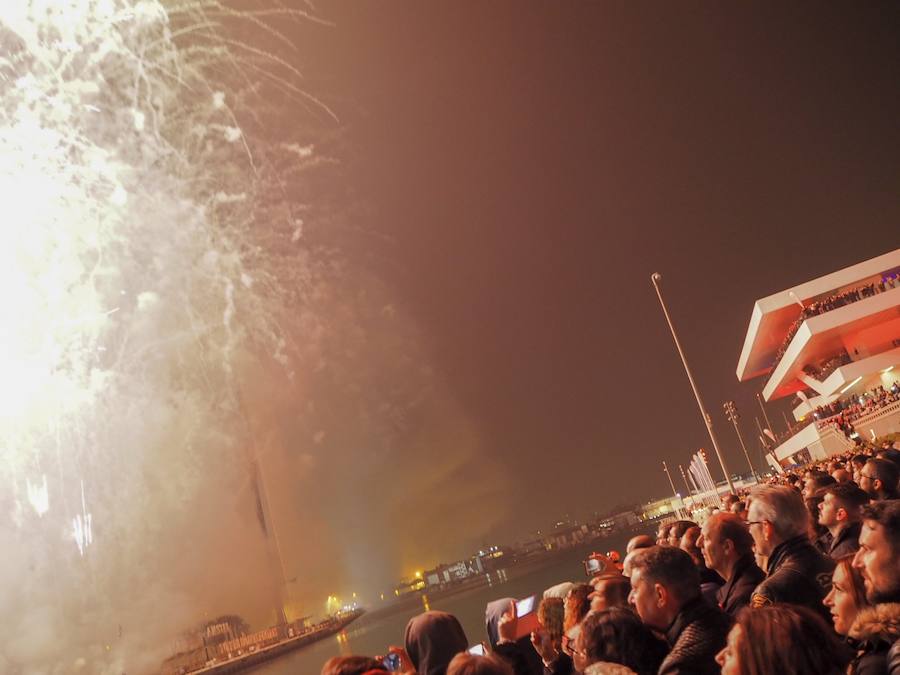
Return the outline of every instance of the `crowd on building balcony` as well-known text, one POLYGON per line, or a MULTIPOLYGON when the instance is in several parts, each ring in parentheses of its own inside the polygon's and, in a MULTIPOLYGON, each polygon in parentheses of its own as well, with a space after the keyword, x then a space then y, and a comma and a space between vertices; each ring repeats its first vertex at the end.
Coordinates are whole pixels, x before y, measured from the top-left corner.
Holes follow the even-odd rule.
POLYGON ((808 319, 873 296, 892 289, 900 287, 900 274, 892 273, 883 277, 880 281, 862 285, 833 294, 822 299, 811 302, 803 307, 798 316, 790 325, 783 341, 776 353, 773 366, 777 366, 801 325, 808 319))
POLYGON ((699 511, 696 519, 661 523, 655 539, 645 533, 631 538, 620 566, 609 555, 588 584, 563 581, 535 595, 536 615, 525 631, 513 597, 487 603, 484 636, 469 636, 452 614, 432 610, 412 618, 395 646, 385 646, 385 657, 336 657, 326 663, 321 675, 381 675, 388 669, 408 675, 781 675, 900 675, 900 452, 889 438, 878 448, 860 443, 852 451, 771 476, 765 482, 726 496, 718 508, 699 511))
POLYGON ((862 394, 845 397, 815 409, 813 415, 820 429, 832 425, 849 437, 854 431, 853 424, 856 420, 873 413, 900 400, 900 383, 896 381, 888 387, 879 386, 862 394))
POLYGON ((842 366, 851 363, 852 359, 846 350, 842 350, 839 354, 824 360, 817 364, 811 364, 804 366, 803 371, 808 375, 820 381, 824 381, 836 370, 842 366))

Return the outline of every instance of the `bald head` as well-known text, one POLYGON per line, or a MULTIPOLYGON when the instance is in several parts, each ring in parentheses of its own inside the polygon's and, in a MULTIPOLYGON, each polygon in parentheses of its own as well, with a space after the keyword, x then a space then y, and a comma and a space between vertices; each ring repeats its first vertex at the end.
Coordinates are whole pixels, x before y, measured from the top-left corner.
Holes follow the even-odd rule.
POLYGON ((831 476, 839 483, 847 483, 852 479, 852 475, 846 469, 840 468, 832 472, 831 476))
POLYGON ((639 549, 653 547, 656 543, 655 541, 651 536, 646 534, 642 534, 631 538, 628 543, 626 549, 626 554, 630 553, 635 550, 639 549))

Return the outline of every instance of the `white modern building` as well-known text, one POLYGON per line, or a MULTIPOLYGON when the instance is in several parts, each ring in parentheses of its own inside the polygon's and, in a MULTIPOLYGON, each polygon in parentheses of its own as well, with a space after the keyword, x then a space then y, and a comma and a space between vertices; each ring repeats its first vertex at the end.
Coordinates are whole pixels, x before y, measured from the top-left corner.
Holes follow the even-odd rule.
POLYGON ((823 458, 852 446, 857 434, 870 438, 900 432, 900 256, 900 248, 896 250, 757 300, 754 307, 736 371, 739 381, 765 377, 762 395, 768 401, 796 395, 794 417, 798 424, 778 440, 774 453, 782 467, 809 458, 823 458))

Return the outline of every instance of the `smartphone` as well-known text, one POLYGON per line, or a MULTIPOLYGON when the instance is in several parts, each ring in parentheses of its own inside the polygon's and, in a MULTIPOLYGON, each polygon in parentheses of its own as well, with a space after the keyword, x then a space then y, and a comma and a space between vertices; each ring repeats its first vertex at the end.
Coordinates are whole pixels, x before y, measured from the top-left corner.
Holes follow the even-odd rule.
POLYGON ((479 643, 468 649, 468 653, 475 655, 484 656, 486 652, 485 653, 485 648, 483 644, 479 643))
POLYGON ((605 566, 600 559, 591 557, 583 561, 585 572, 587 576, 594 576, 604 572, 605 566))
POLYGON ((401 663, 399 654, 395 653, 390 653, 383 658, 383 664, 389 672, 398 672, 400 669, 401 663))
POLYGON ((521 619, 524 616, 534 611, 535 596, 531 596, 516 602, 516 616, 521 619))
POLYGON ((517 626, 516 637, 517 640, 529 635, 540 628, 540 625, 537 618, 536 606, 537 602, 536 596, 531 596, 517 601, 515 606, 516 608, 517 626))

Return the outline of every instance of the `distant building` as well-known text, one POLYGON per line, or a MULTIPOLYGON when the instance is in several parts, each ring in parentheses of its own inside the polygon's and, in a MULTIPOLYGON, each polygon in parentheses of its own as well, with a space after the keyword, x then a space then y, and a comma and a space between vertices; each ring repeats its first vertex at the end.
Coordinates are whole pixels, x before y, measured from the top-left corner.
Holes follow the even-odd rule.
POLYGON ((740 382, 763 376, 767 378, 762 394, 767 401, 797 394, 798 398, 793 414, 796 424, 771 442, 770 465, 784 467, 809 459, 820 459, 853 447, 857 436, 875 437, 900 431, 900 402, 892 399, 900 389, 898 378, 900 367, 900 248, 880 256, 757 300, 754 307, 736 372, 740 382))

